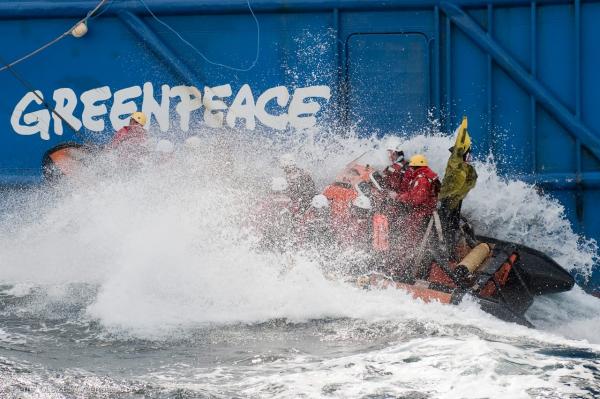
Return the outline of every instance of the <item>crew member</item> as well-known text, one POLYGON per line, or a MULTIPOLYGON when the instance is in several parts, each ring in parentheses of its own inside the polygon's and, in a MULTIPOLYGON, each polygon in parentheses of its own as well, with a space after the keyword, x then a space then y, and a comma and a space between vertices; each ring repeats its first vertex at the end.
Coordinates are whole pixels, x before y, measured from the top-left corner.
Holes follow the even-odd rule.
POLYGON ((351 202, 350 213, 350 222, 344 234, 345 244, 353 246, 358 249, 369 250, 371 238, 371 231, 370 227, 372 214, 372 205, 370 199, 364 195, 360 195, 351 202))
POLYGON ((294 219, 293 202, 288 194, 288 184, 284 177, 276 177, 272 179, 270 192, 264 201, 258 208, 256 224, 259 228, 260 237, 261 239, 260 244, 263 249, 284 251, 292 245, 293 239, 294 219))
POLYGON ((379 172, 375 171, 370 173, 369 177, 371 188, 371 201, 373 205, 372 228, 372 249, 376 252, 383 253, 387 253, 390 247, 389 238, 390 240, 390 231, 389 218, 386 211, 387 210, 386 203, 388 200, 383 189, 384 183, 384 178, 379 172))
POLYGON ((410 158, 409 165, 411 172, 411 177, 407 187, 407 191, 398 196, 398 200, 405 205, 407 212, 403 226, 403 236, 408 247, 415 247, 423 237, 427 223, 436 209, 438 195, 440 188, 440 183, 437 174, 429 168, 427 159, 424 155, 418 154, 410 158))
POLYGON ((129 125, 128 125, 118 130, 108 146, 114 148, 122 147, 124 145, 133 147, 146 144, 147 140, 147 133, 143 126, 147 123, 147 118, 145 114, 141 112, 135 112, 131 115, 129 125))
POLYGON ((475 186, 477 179, 477 174, 474 167, 470 164, 471 152, 471 140, 467 130, 467 118, 465 117, 459 127, 455 145, 450 148, 451 155, 448 161, 439 196, 441 202, 439 211, 445 239, 450 252, 450 257, 453 257, 454 249, 457 243, 457 234, 459 231, 462 202, 470 190, 475 186))
POLYGON ((280 167, 282 168, 285 173, 289 188, 289 192, 290 198, 294 201, 300 212, 305 212, 310 206, 313 197, 317 194, 315 184, 311 176, 305 171, 297 166, 296 160, 293 155, 288 153, 281 156, 279 160, 280 167))
POLYGON ((325 187, 323 194, 329 201, 331 210, 330 225, 334 236, 341 242, 347 227, 350 222, 351 215, 350 214, 351 203, 358 195, 357 191, 349 181, 348 177, 344 175, 337 177, 335 182, 325 187))
POLYGON ((331 218, 331 210, 329 201, 326 196, 322 194, 318 194, 311 200, 311 205, 302 218, 299 228, 299 235, 302 243, 314 246, 321 249, 327 247, 331 247, 332 241, 331 218))
POLYGON ((398 145, 397 147, 388 149, 388 156, 391 163, 383 172, 383 174, 385 181, 385 185, 387 189, 397 193, 401 191, 405 174, 408 169, 408 163, 405 159, 404 152, 398 145))
POLYGON ((411 179, 412 170, 409 166, 409 162, 405 158, 404 153, 400 146, 388 149, 388 154, 391 164, 383 172, 384 182, 384 186, 387 191, 383 201, 383 212, 386 216, 390 224, 391 238, 394 243, 393 246, 398 246, 397 241, 402 239, 401 234, 403 227, 403 220, 405 217, 406 210, 402 203, 397 200, 399 196, 408 190, 408 185, 411 179))

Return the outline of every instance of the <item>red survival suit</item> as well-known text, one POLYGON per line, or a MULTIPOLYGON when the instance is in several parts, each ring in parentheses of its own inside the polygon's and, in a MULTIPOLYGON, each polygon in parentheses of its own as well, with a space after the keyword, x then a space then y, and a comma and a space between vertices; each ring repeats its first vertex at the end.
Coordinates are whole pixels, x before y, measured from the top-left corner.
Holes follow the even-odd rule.
POLYGON ((148 150, 146 146, 147 140, 147 136, 146 131, 141 124, 131 124, 120 129, 115 135, 107 147, 113 150, 118 157, 119 162, 124 169, 132 169, 134 170, 140 168, 142 165, 141 159, 148 154, 148 150))
POLYGON ((348 226, 351 221, 350 207, 352 202, 358 195, 352 184, 338 181, 326 187, 323 194, 329 201, 331 205, 330 217, 331 219, 331 231, 338 241, 344 241, 342 238, 348 236, 347 232, 348 226))
POLYGON ((383 171, 383 175, 385 180, 386 196, 380 201, 382 205, 381 208, 383 212, 388 218, 391 227, 391 231, 394 242, 399 238, 399 233, 404 229, 405 207, 398 202, 401 195, 407 192, 414 173, 414 169, 409 167, 407 161, 403 160, 399 162, 395 162, 383 171), (387 199, 387 195, 390 195, 391 201, 387 199))
POLYGON ((400 194, 401 191, 405 191, 406 185, 406 181, 405 174, 410 170, 408 166, 408 162, 403 159, 399 161, 394 162, 383 171, 383 175, 385 180, 386 188, 400 194))
POLYGON ((408 245, 414 247, 422 239, 426 225, 436 208, 438 195, 440 188, 440 183, 437 174, 431 170, 427 165, 411 169, 410 179, 407 183, 407 191, 399 195, 398 200, 404 204, 408 210, 404 224, 405 234, 406 240, 408 245))
POLYGON ((366 251, 370 251, 374 253, 379 253, 389 251, 389 226, 387 217, 380 213, 368 212, 352 207, 351 212, 352 217, 347 229, 347 233, 348 243, 366 251))
POLYGON ((111 141, 109 146, 112 148, 116 148, 121 146, 125 144, 125 145, 134 147, 135 146, 139 146, 145 144, 147 140, 147 134, 145 129, 140 125, 129 125, 124 127, 117 131, 117 132, 111 141))

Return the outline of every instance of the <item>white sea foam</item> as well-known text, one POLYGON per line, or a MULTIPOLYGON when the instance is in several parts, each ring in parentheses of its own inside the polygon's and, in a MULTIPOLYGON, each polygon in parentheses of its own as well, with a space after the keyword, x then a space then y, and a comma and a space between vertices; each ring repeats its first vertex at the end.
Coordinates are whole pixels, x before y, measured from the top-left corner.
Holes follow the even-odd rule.
MULTIPOLYGON (((321 188, 350 160, 360 157, 359 161, 381 167, 386 163, 385 147, 401 143, 407 155, 422 152, 428 157, 434 170, 443 173, 451 138, 441 135, 419 135, 403 141, 396 137, 362 139, 352 136, 336 138, 319 130, 288 138, 247 137, 233 133, 203 137, 206 145, 194 150, 178 147, 174 158, 156 164, 148 163, 139 173, 123 174, 114 168, 114 159, 103 157, 77 178, 52 191, 38 191, 26 197, 26 203, 13 204, 16 210, 4 217, 4 225, 0 232, 1 280, 7 283, 57 286, 79 282, 88 283, 98 287, 97 295, 90 302, 87 313, 106 327, 146 337, 165 337, 179 330, 206 324, 243 322, 254 323, 281 317, 298 321, 328 317, 402 320, 416 318, 444 324, 455 323, 484 325, 491 329, 515 330, 525 335, 526 331, 496 320, 468 304, 455 308, 417 303, 400 292, 365 292, 341 282, 325 279, 316 260, 307 253, 272 254, 256 252, 248 218, 253 203, 262 193, 269 177, 278 174, 275 159, 284 151, 293 151, 302 165, 312 172, 321 188)), ((597 258, 596 244, 574 234, 560 204, 552 198, 539 194, 531 185, 499 178, 490 159, 476 162, 480 178, 476 188, 465 201, 464 210, 480 232, 526 244, 551 254, 567 269, 588 273, 597 258)), ((590 334, 581 333, 576 325, 584 319, 600 320, 594 300, 579 291, 547 300, 534 308, 532 316, 542 327, 567 338, 597 340, 590 334), (580 303, 586 314, 576 321, 565 316, 565 324, 572 322, 572 328, 560 327, 554 322, 558 316, 547 308, 562 301, 580 303)))
POLYGON ((214 391, 214 386, 201 382, 219 379, 228 388, 252 397, 270 397, 281 398, 294 396, 301 391, 304 397, 317 398, 327 396, 340 397, 362 397, 368 395, 388 397, 479 398, 483 397, 500 398, 506 397, 526 399, 539 396, 560 397, 586 397, 587 392, 579 382, 593 380, 593 373, 582 366, 573 366, 568 359, 553 358, 507 344, 485 340, 475 336, 468 335, 460 340, 453 337, 418 338, 409 342, 363 353, 315 362, 309 356, 299 355, 295 359, 256 366, 254 370, 248 370, 244 378, 232 378, 229 369, 218 369, 218 376, 197 374, 195 382, 187 384, 178 382, 179 387, 188 385, 191 389, 214 391))

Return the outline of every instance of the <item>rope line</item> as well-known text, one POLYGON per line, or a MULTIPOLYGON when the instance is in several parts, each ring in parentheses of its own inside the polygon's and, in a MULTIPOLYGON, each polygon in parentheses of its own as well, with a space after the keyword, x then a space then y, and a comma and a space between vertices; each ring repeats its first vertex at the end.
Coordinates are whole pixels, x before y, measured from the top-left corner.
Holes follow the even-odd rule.
POLYGON ((144 0, 139 0, 153 18, 159 23, 165 27, 180 39, 184 43, 192 49, 206 61, 206 62, 215 66, 223 67, 227 69, 239 72, 247 72, 252 70, 257 65, 260 54, 260 24, 250 4, 250 0, 246 0, 249 9, 255 22, 257 30, 256 49, 255 57, 251 65, 246 68, 240 68, 231 66, 214 61, 211 60, 181 35, 181 34, 168 24, 157 17, 149 7, 144 0))
POLYGON ((0 68, 0 72, 8 70, 21 62, 26 60, 41 52, 46 49, 55 44, 71 33, 71 31, 81 23, 87 22, 88 19, 109 0, 101 0, 96 7, 83 18, 74 25, 67 31, 63 33, 54 39, 35 50, 16 60, 1 67, 0 68))
POLYGON ((74 134, 80 138, 82 138, 81 133, 68 121, 53 107, 41 96, 38 93, 31 83, 30 83, 24 78, 18 74, 10 64, 6 64, 4 60, 0 56, 0 63, 5 64, 8 71, 12 74, 14 78, 18 81, 38 99, 43 106, 54 114, 74 132, 74 134))

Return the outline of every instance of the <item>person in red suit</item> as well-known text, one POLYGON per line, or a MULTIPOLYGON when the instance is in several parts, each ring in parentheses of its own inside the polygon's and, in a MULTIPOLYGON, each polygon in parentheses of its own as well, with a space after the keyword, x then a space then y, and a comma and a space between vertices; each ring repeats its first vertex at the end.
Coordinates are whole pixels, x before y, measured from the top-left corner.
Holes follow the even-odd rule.
POLYGON ((403 233, 407 246, 415 248, 422 239, 428 222, 436 209, 439 191, 441 185, 437 174, 429 168, 427 159, 424 155, 419 154, 412 156, 409 162, 410 171, 410 181, 407 182, 407 187, 406 191, 397 196, 397 200, 406 208, 406 214, 403 225, 403 233))
POLYGON ((124 146, 136 146, 145 145, 147 141, 147 133, 143 126, 147 123, 147 118, 145 114, 141 112, 134 112, 131 116, 129 125, 125 126, 116 132, 109 145, 112 148, 118 148, 124 146))
POLYGON ((409 168, 408 163, 405 159, 404 152, 400 147, 388 149, 388 156, 391 163, 383 172, 383 175, 385 183, 385 188, 399 194, 402 189, 405 174, 409 168))

